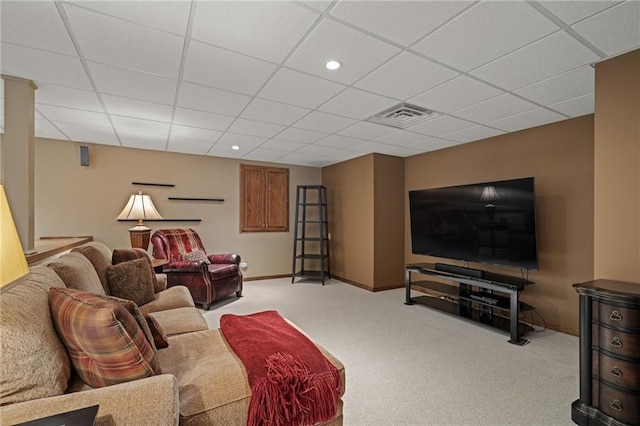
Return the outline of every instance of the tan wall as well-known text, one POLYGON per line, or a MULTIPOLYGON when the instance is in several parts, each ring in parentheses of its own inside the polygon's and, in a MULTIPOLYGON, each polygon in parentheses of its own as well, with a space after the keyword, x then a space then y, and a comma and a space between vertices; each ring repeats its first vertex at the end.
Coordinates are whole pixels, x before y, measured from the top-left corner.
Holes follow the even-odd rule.
MULTIPOLYGON (((208 252, 235 252, 248 262, 248 268, 244 273, 246 277, 281 275, 290 274, 293 243, 292 225, 289 232, 239 233, 239 160, 171 153, 89 144, 90 167, 81 167, 79 157, 79 143, 45 139, 36 139, 36 160, 35 217, 36 237, 49 236, 91 235, 113 248, 130 246, 128 228, 134 226, 133 222, 117 222, 116 218, 130 196, 139 189, 150 195, 163 218, 200 218, 202 222, 147 222, 152 229, 186 227, 193 228, 199 233, 208 252), (168 196, 179 197, 195 197, 224 198, 224 202, 167 201, 168 196), (175 184, 174 188, 132 186, 132 181, 175 184)), ((300 184, 320 184, 322 169, 296 166, 282 166, 290 169, 290 200, 295 200, 295 187, 300 184)), ((293 220, 294 202, 290 201, 290 221, 293 220)))
POLYGON ((640 49, 596 65, 595 136, 595 197, 594 274, 595 278, 606 278, 640 283, 640 49))
POLYGON ((374 257, 374 155, 367 155, 349 161, 326 167, 322 169, 322 182, 327 188, 329 218, 331 262, 331 272, 333 276, 339 277, 360 286, 370 289, 374 289, 374 269, 373 265, 374 257))
MULTIPOLYGON (((411 190, 531 176, 535 177, 539 263, 540 271, 529 273, 529 279, 536 282, 523 293, 522 300, 533 305, 552 328, 577 334, 578 298, 572 284, 593 279, 593 115, 578 118, 407 158, 405 163, 406 191, 411 190)), ((406 263, 442 260, 411 254, 408 206, 405 210, 406 250, 406 263)), ((520 270, 471 264, 480 268, 518 276, 520 270)))
POLYGON ((405 200, 404 193, 404 158, 378 154, 374 154, 374 289, 379 290, 403 285, 405 264, 404 257, 404 204, 405 200))

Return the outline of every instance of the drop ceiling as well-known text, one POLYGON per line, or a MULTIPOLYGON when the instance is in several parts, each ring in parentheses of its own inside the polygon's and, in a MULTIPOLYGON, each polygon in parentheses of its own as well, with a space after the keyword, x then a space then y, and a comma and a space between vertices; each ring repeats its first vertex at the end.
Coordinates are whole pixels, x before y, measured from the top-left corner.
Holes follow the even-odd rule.
POLYGON ((146 149, 317 167, 326 166, 373 152, 404 157, 594 113, 594 63, 640 48, 640 1, 256 1, 0 1, 1 26, 1 73, 33 80, 37 84, 35 133, 39 137, 146 149), (365 120, 403 102, 434 111, 433 117, 401 130, 365 120), (330 58, 342 62, 342 68, 332 72, 323 66, 330 58))

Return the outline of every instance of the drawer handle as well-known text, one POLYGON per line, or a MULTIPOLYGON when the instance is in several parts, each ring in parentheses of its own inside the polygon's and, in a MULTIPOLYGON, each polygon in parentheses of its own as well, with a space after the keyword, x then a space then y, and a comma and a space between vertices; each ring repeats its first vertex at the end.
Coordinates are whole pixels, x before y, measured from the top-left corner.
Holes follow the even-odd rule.
POLYGON ((620 321, 622 320, 622 316, 620 314, 617 310, 613 310, 609 318, 614 321, 620 321))
POLYGON ((615 366, 614 366, 610 372, 613 375, 617 377, 622 377, 622 371, 619 367, 615 366))
POLYGON ((610 345, 615 347, 620 348, 623 346, 621 339, 618 337, 613 337, 611 341, 610 340, 610 345))
POLYGON ((610 404, 610 407, 615 410, 622 413, 623 409, 621 402, 617 399, 614 399, 610 404))

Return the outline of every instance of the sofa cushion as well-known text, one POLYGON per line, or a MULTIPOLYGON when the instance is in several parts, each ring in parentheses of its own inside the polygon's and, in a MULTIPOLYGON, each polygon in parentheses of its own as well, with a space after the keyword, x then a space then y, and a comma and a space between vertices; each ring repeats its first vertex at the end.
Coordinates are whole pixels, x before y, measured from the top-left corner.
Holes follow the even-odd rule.
POLYGON ((159 285, 151 259, 146 251, 142 249, 138 248, 131 248, 129 249, 114 249, 112 256, 112 264, 116 265, 120 263, 129 261, 137 259, 143 259, 147 260, 148 267, 151 274, 151 278, 153 283, 154 292, 162 291, 166 286, 162 287, 159 285))
POLYGON ((157 312, 167 310, 184 307, 195 307, 193 299, 188 289, 184 286, 179 285, 168 288, 161 292, 155 294, 154 300, 144 305, 140 306, 141 312, 146 313, 157 312))
POLYGON ((226 277, 233 276, 238 276, 238 265, 234 264, 212 264, 208 266, 209 272, 213 280, 217 280, 222 279, 226 277))
POLYGON ((18 402, 64 394, 70 377, 70 362, 66 351, 56 332, 49 312, 48 293, 51 287, 64 288, 64 283, 54 271, 44 266, 31 268, 26 280, 2 293, 0 300, 0 406, 18 402))
POLYGON ((164 333, 169 336, 197 331, 201 331, 209 329, 208 325, 204 317, 199 310, 193 307, 184 307, 149 313, 148 315, 154 318, 161 327, 164 333))
POLYGON ((161 370, 156 355, 133 316, 119 303, 102 297, 72 289, 51 288, 49 294, 50 308, 56 329, 67 349, 72 363, 81 379, 94 388, 120 383, 160 374, 161 370))
POLYGON ((92 264, 83 254, 76 252, 71 252, 60 257, 48 264, 60 277, 65 284, 67 288, 71 288, 95 294, 102 295, 106 294, 95 269, 92 264))
POLYGON ((152 273, 148 270, 146 259, 138 259, 120 263, 116 265, 112 265, 107 268, 107 274, 112 295, 118 297, 130 300, 140 306, 154 300, 154 291, 152 279, 152 273))
POLYGON ((111 250, 103 243, 93 241, 72 249, 71 252, 78 252, 84 255, 93 265, 99 278, 103 288, 106 294, 111 294, 108 285, 108 280, 106 274, 107 267, 111 265, 111 250))
POLYGON ((167 348, 169 345, 167 337, 162 328, 155 318, 148 314, 143 316, 147 322, 148 327, 151 333, 156 348, 161 349, 167 348))

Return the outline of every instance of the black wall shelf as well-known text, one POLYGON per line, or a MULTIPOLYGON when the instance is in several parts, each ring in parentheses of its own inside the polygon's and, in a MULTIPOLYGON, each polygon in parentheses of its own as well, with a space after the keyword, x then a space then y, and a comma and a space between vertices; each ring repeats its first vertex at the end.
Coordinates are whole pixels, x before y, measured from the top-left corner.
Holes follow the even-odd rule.
POLYGON ((225 200, 221 198, 209 198, 189 197, 168 197, 168 200, 190 201, 205 201, 218 202, 222 202, 225 200))
MULTIPOLYGON (((143 221, 148 222, 199 222, 202 220, 200 219, 190 218, 192 219, 146 219, 143 221)), ((139 220, 135 219, 118 219, 119 222, 136 222, 139 220)))
POLYGON ((149 186, 168 187, 175 187, 175 185, 173 184, 157 183, 137 182, 132 182, 132 185, 140 185, 149 186))

